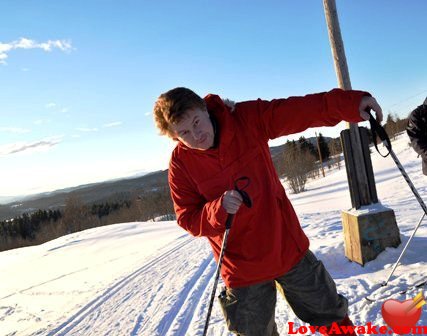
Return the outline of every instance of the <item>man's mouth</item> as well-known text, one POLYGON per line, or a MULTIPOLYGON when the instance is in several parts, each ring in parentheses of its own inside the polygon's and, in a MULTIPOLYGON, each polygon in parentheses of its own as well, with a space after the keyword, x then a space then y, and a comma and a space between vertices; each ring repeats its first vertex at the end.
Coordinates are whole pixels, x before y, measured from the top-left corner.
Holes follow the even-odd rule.
POLYGON ((205 142, 207 138, 207 135, 206 135, 202 136, 202 137, 198 142, 198 144, 201 144, 205 142))

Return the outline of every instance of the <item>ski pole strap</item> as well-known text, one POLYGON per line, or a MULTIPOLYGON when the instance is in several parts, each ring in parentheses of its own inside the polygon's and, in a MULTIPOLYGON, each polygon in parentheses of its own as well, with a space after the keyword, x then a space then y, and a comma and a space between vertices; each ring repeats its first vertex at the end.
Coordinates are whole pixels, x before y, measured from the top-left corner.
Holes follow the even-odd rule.
MULTIPOLYGON (((234 181, 234 190, 236 190, 241 196, 243 200, 243 204, 247 207, 250 208, 252 207, 252 203, 251 199, 249 195, 244 189, 250 184, 250 180, 248 177, 244 176, 239 178, 234 181), (242 180, 246 183, 242 186, 239 186, 239 182, 241 184, 242 180)), ((229 214, 227 218, 225 226, 227 230, 231 228, 234 217, 234 215, 233 214, 229 214)))
POLYGON ((368 112, 370 116, 369 121, 371 128, 372 136, 374 144, 375 147, 378 153, 383 157, 387 157, 392 149, 391 141, 390 140, 388 135, 385 130, 380 124, 372 115, 370 112, 368 112), (388 150, 388 154, 384 155, 380 152, 378 148, 376 138, 377 140, 377 136, 380 138, 384 145, 388 150))
POLYGON ((249 208, 253 207, 252 206, 252 202, 251 199, 249 195, 244 189, 250 184, 250 180, 248 177, 244 176, 237 179, 234 183, 234 188, 241 196, 243 200, 244 205, 245 205, 249 208), (238 183, 242 181, 244 181, 247 183, 242 187, 240 187, 238 183))

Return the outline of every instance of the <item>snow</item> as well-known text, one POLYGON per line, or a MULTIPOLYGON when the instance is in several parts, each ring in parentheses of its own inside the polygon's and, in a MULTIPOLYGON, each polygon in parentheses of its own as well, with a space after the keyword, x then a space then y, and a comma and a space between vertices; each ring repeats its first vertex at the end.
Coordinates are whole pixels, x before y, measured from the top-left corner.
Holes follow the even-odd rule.
POLYGON ((362 207, 358 209, 352 208, 346 211, 345 212, 354 216, 358 216, 371 215, 376 213, 383 212, 388 210, 390 209, 384 206, 380 203, 373 203, 375 204, 360 206, 362 207))
MULTIPOLYGON (((0 335, 202 335, 203 327, 213 281, 215 266, 209 246, 204 238, 194 238, 178 227, 175 221, 160 221, 117 224, 88 230, 68 235, 38 246, 17 249, 0 253, 0 335)), ((413 289, 402 295, 397 292, 424 279, 427 265, 427 231, 426 220, 421 226, 387 287, 380 288, 380 283, 385 280, 423 213, 417 201, 391 158, 382 158, 373 150, 372 159, 380 204, 360 209, 359 213, 368 213, 385 207, 394 209, 403 242, 397 249, 389 248, 363 267, 345 259, 340 211, 352 211, 346 177, 345 167, 328 171, 325 178, 309 181, 306 192, 297 195, 289 194, 311 243, 311 249, 324 263, 337 284, 338 291, 349 299, 351 317, 359 326, 371 322, 375 325, 385 325, 381 313, 382 298, 387 295, 400 300, 413 298, 421 289, 413 289), (372 296, 379 300, 371 304, 363 298, 378 289, 372 296)), ((427 178, 421 172, 421 161, 408 145, 408 139, 403 135, 393 142, 393 148, 423 199, 427 199, 427 178)), ((288 328, 287 322, 295 322, 296 326, 306 325, 295 317, 284 299, 278 296, 276 320, 281 335, 285 335, 288 328)), ((212 313, 208 335, 229 335, 219 305, 215 302, 212 313)), ((423 314, 418 325, 427 325, 427 314, 423 314)))

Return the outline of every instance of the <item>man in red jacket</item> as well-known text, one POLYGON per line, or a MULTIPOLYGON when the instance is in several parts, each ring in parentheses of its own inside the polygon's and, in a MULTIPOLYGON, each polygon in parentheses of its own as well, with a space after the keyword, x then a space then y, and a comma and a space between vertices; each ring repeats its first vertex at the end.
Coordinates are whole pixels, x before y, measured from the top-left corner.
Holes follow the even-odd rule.
MULTIPOLYGON (((323 265, 309 249, 309 241, 301 227, 299 221, 274 168, 268 145, 270 139, 303 131, 310 127, 333 126, 343 120, 355 123, 369 119, 369 114, 364 111, 370 107, 376 112, 378 121, 382 120, 382 111, 375 99, 365 92, 335 89, 329 92, 269 101, 260 100, 240 102, 232 106, 226 105, 217 95, 208 95, 203 99, 187 88, 175 88, 161 95, 154 106, 154 120, 162 135, 166 135, 178 142, 172 154, 169 167, 169 183, 178 224, 192 235, 208 237, 215 259, 219 257, 227 214, 236 214, 230 233, 221 271, 221 275, 227 287, 220 299, 229 330, 239 335, 278 335, 274 316, 276 300, 276 283, 281 286, 288 302, 295 313, 300 319, 315 326, 330 326, 335 322, 342 325, 352 325, 347 315, 348 306, 347 299, 337 293, 335 284, 323 265), (241 177, 248 177, 250 182, 245 190, 252 198, 252 208, 241 206, 242 197, 234 188, 234 182, 241 177)), ((333 335, 333 331, 323 333, 333 335)))

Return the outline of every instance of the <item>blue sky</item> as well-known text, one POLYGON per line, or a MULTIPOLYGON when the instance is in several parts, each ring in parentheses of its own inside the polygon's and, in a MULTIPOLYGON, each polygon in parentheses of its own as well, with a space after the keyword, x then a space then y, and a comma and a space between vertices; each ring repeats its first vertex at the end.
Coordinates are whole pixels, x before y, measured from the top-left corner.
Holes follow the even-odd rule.
MULTIPOLYGON (((203 96, 211 92, 237 101, 260 98, 269 99, 326 91, 337 86, 325 21, 322 1, 200 1, 184 1, 2 1, 0 16, 0 196, 24 195, 166 168, 174 142, 159 136, 154 126, 151 113, 153 104, 160 93, 177 86, 187 86, 203 96)), ((369 90, 377 99, 386 113, 391 112, 404 116, 427 96, 427 55, 425 15, 427 11, 427 1, 384 1, 338 1, 337 5, 353 89, 369 90)), ((335 136, 346 126, 342 123, 337 128, 319 129, 324 135, 335 136)), ((286 139, 277 139, 271 145, 283 143, 286 139)), ((315 129, 303 134, 313 137, 315 129)))

